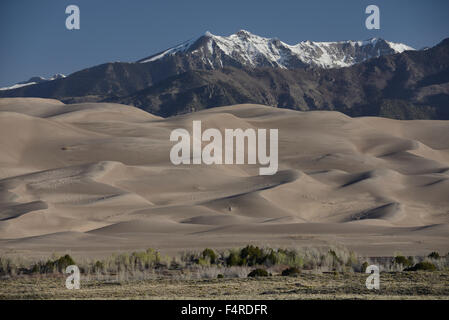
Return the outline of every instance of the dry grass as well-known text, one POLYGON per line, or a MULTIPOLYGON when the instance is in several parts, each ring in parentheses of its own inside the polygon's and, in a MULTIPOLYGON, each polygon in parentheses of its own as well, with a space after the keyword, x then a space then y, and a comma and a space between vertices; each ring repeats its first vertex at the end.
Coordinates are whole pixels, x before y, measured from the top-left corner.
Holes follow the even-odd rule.
POLYGON ((186 253, 172 257, 160 255, 156 250, 150 249, 138 252, 115 254, 103 260, 80 260, 76 262, 81 271, 81 290, 69 290, 65 288, 65 280, 67 276, 62 273, 66 265, 76 263, 68 256, 54 257, 36 262, 18 260, 0 256, 0 299, 392 299, 449 299, 449 256, 439 257, 402 257, 364 258, 344 248, 308 248, 288 250, 252 247, 246 247, 242 249, 232 249, 221 252, 210 250, 186 253), (377 291, 366 290, 365 283, 368 274, 363 272, 362 263, 379 265, 381 272, 381 289, 377 291), (404 268, 421 261, 432 262, 435 272, 403 272, 404 268), (246 277, 254 268, 265 268, 272 276, 264 278, 250 279, 246 277), (288 267, 294 267, 301 272, 298 277, 283 277, 279 275, 288 267), (233 253, 235 259, 229 259, 233 253))
POLYGON ((381 273, 380 290, 374 291, 366 289, 365 282, 367 275, 362 273, 308 273, 304 272, 298 277, 285 277, 277 276, 253 279, 244 278, 204 279, 187 279, 155 276, 154 278, 126 280, 118 276, 100 280, 93 277, 82 276, 80 290, 69 290, 65 288, 65 277, 60 275, 32 275, 11 277, 0 280, 0 299, 449 299, 449 271, 442 272, 413 272, 381 273))

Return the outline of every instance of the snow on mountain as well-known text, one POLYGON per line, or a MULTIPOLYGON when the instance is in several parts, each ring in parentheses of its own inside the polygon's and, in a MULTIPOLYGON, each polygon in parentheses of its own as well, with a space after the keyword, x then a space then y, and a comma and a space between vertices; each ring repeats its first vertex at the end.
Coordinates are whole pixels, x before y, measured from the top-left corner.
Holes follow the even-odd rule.
POLYGON ((33 77, 26 81, 19 82, 11 86, 7 87, 0 88, 0 90, 10 90, 19 88, 44 82, 51 81, 62 78, 65 78, 66 76, 62 74, 56 74, 51 77, 47 79, 39 76, 33 77))
POLYGON ((48 79, 50 81, 63 78, 67 77, 63 74, 58 73, 58 74, 53 75, 52 77, 48 79))
POLYGON ((199 38, 193 39, 137 62, 146 63, 162 59, 167 56, 181 55, 195 57, 201 60, 212 68, 217 68, 236 63, 246 66, 256 67, 268 66, 291 69, 310 65, 325 68, 332 68, 347 67, 374 57, 398 53, 414 49, 404 44, 391 42, 376 38, 360 41, 318 42, 304 41, 294 45, 287 44, 275 38, 266 38, 255 35, 245 30, 241 30, 229 36, 218 36, 207 32, 199 38))
POLYGON ((30 82, 26 83, 22 83, 24 84, 18 83, 16 84, 8 87, 4 87, 0 88, 0 90, 10 90, 15 89, 26 86, 36 84, 36 82, 30 82))
POLYGON ((148 58, 143 61, 139 61, 139 62, 144 63, 151 62, 162 58, 167 55, 170 55, 175 54, 179 52, 183 52, 187 51, 190 47, 197 39, 193 40, 190 40, 183 43, 160 53, 152 56, 148 58))

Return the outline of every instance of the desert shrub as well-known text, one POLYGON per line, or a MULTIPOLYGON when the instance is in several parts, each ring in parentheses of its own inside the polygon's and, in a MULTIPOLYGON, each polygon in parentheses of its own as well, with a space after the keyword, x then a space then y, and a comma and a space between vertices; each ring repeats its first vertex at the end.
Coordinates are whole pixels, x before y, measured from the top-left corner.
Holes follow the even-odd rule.
POLYGON ((303 267, 303 259, 292 250, 288 250, 282 249, 275 250, 271 248, 260 248, 257 246, 249 245, 241 249, 235 250, 230 251, 229 255, 225 260, 226 266, 245 266, 243 265, 251 266, 262 265, 271 266, 279 264, 285 264, 291 266, 303 267))
POLYGON ((150 248, 145 251, 132 252, 130 255, 126 254, 121 254, 112 259, 115 260, 115 264, 119 270, 138 270, 143 271, 154 267, 161 262, 161 257, 159 252, 154 249, 150 248))
POLYGON ((242 260, 237 252, 233 251, 231 251, 227 259, 226 260, 226 264, 229 266, 240 266, 243 264, 242 261, 242 260))
POLYGON ((282 271, 282 276, 298 276, 301 272, 301 270, 299 268, 295 267, 291 267, 282 271))
POLYGON ((269 272, 268 274, 267 270, 260 268, 256 268, 258 269, 255 269, 248 274, 248 277, 267 277, 269 276, 269 272))
POLYGON ((67 254, 54 261, 56 269, 60 272, 64 272, 67 266, 76 264, 72 257, 69 255, 67 254))
POLYGON ((0 275, 6 275, 15 274, 18 268, 18 266, 10 258, 6 258, 0 257, 0 275))
POLYGON ((198 258, 197 263, 198 265, 203 266, 209 266, 210 264, 209 260, 207 259, 202 258, 198 258))
POLYGON ((125 254, 120 254, 116 256, 115 257, 115 263, 119 272, 128 271, 126 270, 131 270, 131 264, 130 257, 128 254, 124 253, 125 254))
POLYGON ((282 264, 287 265, 291 267, 294 267, 303 268, 304 264, 304 258, 298 254, 299 253, 293 250, 279 249, 278 249, 276 253, 276 263, 274 264, 282 264))
POLYGON ((217 279, 223 279, 224 277, 224 275, 222 274, 218 274, 217 277, 217 279))
POLYGON ((411 260, 407 258, 406 257, 401 255, 397 255, 396 257, 395 255, 394 261, 393 259, 394 264, 398 265, 402 265, 403 266, 408 267, 413 265, 413 260, 411 260))
POLYGON ((349 256, 347 257, 346 264, 347 267, 351 267, 356 264, 357 264, 358 260, 358 259, 355 253, 351 251, 350 253, 349 251, 349 256))
MULTIPOLYGON (((182 263, 175 258, 173 258, 170 263, 169 268, 169 269, 174 270, 182 270, 183 268, 183 267, 182 263)), ((205 263, 201 265, 208 265, 208 264, 205 260, 205 263)))
POLYGON ((241 249, 240 253, 241 263, 245 265, 252 266, 259 264, 263 264, 264 263, 266 259, 266 254, 265 256, 263 250, 256 246, 250 245, 249 245, 242 249, 241 249))
POLYGON ((218 265, 221 260, 220 257, 221 257, 220 253, 218 253, 212 249, 208 248, 207 248, 200 252, 184 252, 181 258, 181 262, 182 261, 187 265, 199 265, 204 266, 212 264, 214 265, 218 265))
MULTIPOLYGON (((300 268, 307 270, 334 271, 344 272, 356 270, 360 270, 360 258, 353 252, 341 247, 335 247, 329 250, 328 248, 319 248, 309 247, 307 248, 303 248, 299 250, 295 250, 295 257, 300 263, 300 268)), ((294 266, 289 264, 287 265, 294 266)))
POLYGON ((440 259, 440 256, 438 252, 434 251, 432 252, 428 255, 428 258, 435 259, 440 259))
POLYGON ((97 272, 101 272, 103 271, 105 267, 104 262, 100 261, 96 261, 93 267, 94 271, 97 272))
POLYGON ((265 248, 260 248, 257 246, 249 245, 243 248, 231 250, 226 258, 222 258, 226 266, 251 266, 264 265, 268 267, 278 265, 286 265, 290 267, 294 267, 303 268, 304 264, 304 257, 294 250, 265 248))
MULTIPOLYGON (((333 250, 329 250, 328 254, 331 258, 331 264, 332 270, 336 270, 344 264, 343 260, 337 256, 336 252, 333 250)), ((323 257, 322 260, 325 260, 326 258, 327 257, 323 257)))
POLYGON ((343 262, 337 255, 335 251, 333 250, 329 250, 329 254, 334 260, 337 264, 342 264, 343 262))
POLYGON ((234 266, 230 267, 227 267, 223 269, 221 273, 223 273, 224 276, 228 278, 246 278, 248 274, 252 269, 248 267, 244 266, 234 266))
POLYGON ((265 254, 264 258, 263 259, 265 264, 267 264, 271 266, 275 265, 279 263, 279 259, 278 254, 275 250, 271 249, 269 249, 269 252, 265 254))
POLYGON ((217 255, 214 250, 210 249, 211 248, 207 248, 203 250, 202 255, 203 259, 209 259, 209 260, 211 264, 215 264, 217 261, 217 255))
POLYGON ((57 271, 56 267, 55 262, 49 259, 46 263, 43 264, 41 268, 39 268, 40 273, 53 273, 57 271))
POLYGON ((31 267, 31 272, 34 273, 45 273, 64 272, 67 266, 76 264, 72 257, 70 255, 66 254, 66 255, 60 257, 60 258, 53 260, 50 259, 45 262, 39 262, 35 264, 31 267))
POLYGON ((152 248, 148 248, 146 251, 148 262, 152 265, 156 264, 161 263, 161 259, 162 260, 160 252, 152 248))
POLYGON ((146 252, 141 251, 143 252, 132 252, 128 259, 129 259, 129 267, 132 269, 139 270, 143 270, 149 267, 148 257, 146 253, 146 252))
POLYGON ((423 261, 416 264, 412 267, 410 267, 403 270, 405 271, 434 271, 436 270, 436 266, 432 263, 427 261, 423 261))
POLYGON ((361 266, 361 271, 363 274, 364 272, 365 274, 367 267, 368 269, 369 263, 365 261, 361 266))
POLYGON ((40 273, 41 271, 41 265, 40 263, 36 263, 32 265, 31 268, 31 273, 40 273))
POLYGON ((191 273, 191 277, 199 279, 217 279, 219 274, 224 274, 225 270, 224 268, 218 267, 214 265, 208 265, 207 267, 201 266, 194 266, 193 268, 189 269, 191 273))
MULTIPOLYGON (((130 253, 113 254, 105 259, 92 262, 84 269, 88 270, 92 270, 93 272, 114 273, 128 272, 137 273, 152 269, 156 269, 163 261, 159 252, 151 248, 144 251, 137 251, 130 253)), ((50 260, 44 265, 40 264, 45 269, 51 269, 52 265, 50 260)), ((169 264, 171 260, 167 260, 166 263, 169 264)), ((83 272, 82 267, 79 271, 83 272)), ((46 273, 50 271, 42 271, 46 273)))
POLYGON ((181 257, 181 260, 185 262, 187 264, 196 264, 199 257, 198 253, 194 252, 184 252, 181 257))
MULTIPOLYGON (((158 251, 151 249, 126 253, 115 254, 102 260, 89 260, 85 265, 84 269, 79 264, 81 273, 92 272, 102 276, 110 274, 136 277, 140 275, 147 276, 149 271, 161 275, 169 274, 163 270, 181 270, 186 271, 189 277, 196 276, 200 278, 219 278, 221 273, 225 278, 238 277, 244 278, 256 273, 255 268, 269 269, 286 276, 298 274, 302 270, 312 270, 324 272, 335 271, 340 273, 350 271, 365 272, 370 263, 361 259, 358 255, 342 247, 311 247, 307 247, 292 249, 278 249, 248 245, 242 248, 223 251, 218 251, 210 248, 186 253, 176 257, 161 256, 158 251)), ((68 265, 75 263, 69 255, 61 256, 53 255, 51 259, 32 264, 28 261, 26 265, 19 261, 0 257, 0 274, 42 273, 63 272, 68 265)), ((421 270, 447 270, 449 265, 449 257, 441 257, 435 251, 424 257, 406 257, 399 255, 387 261, 381 260, 383 270, 401 271, 406 270, 410 271, 421 270), (427 262, 415 264, 421 261, 427 262)))

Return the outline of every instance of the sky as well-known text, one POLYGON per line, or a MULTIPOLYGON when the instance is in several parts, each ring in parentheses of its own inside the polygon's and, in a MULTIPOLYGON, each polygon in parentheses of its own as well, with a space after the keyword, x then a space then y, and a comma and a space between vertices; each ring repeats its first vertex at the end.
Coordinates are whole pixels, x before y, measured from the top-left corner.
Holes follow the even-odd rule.
POLYGON ((218 35, 229 35, 243 29, 264 37, 275 37, 290 45, 306 40, 317 41, 364 40, 373 37, 379 37, 391 41, 404 43, 418 49, 427 46, 433 46, 449 36, 449 0, 411 1, 407 0, 253 0, 71 0, 0 0, 0 87, 8 86, 35 76, 49 77, 57 73, 67 74, 102 63, 115 61, 132 62, 208 32, 218 35), (372 3, 380 8, 380 30, 368 30, 365 26, 365 8, 372 3), (77 5, 80 10, 80 30, 66 30, 65 21, 68 15, 64 11, 68 5, 77 5))

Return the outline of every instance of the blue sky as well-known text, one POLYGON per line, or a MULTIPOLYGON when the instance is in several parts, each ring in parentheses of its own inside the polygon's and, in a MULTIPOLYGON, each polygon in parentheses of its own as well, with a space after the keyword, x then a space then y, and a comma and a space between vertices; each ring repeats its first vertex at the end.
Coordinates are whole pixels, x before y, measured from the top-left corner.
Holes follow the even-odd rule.
POLYGON ((405 43, 416 48, 434 45, 449 36, 449 0, 412 1, 398 0, 270 0, 228 0, 224 1, 210 0, 69 0, 0 0, 0 87, 13 84, 36 75, 48 77, 56 73, 68 74, 90 66, 111 61, 134 61, 209 31, 219 35, 228 35, 242 29, 267 37, 276 37, 285 42, 293 44, 303 40, 321 41, 352 40, 361 40, 373 37, 381 37, 387 40, 405 43), (381 14, 381 30, 366 30, 364 23, 366 16, 365 9, 368 4, 378 4, 381 14), (69 31, 65 27, 65 7, 71 4, 79 5, 81 15, 81 29, 69 31))

